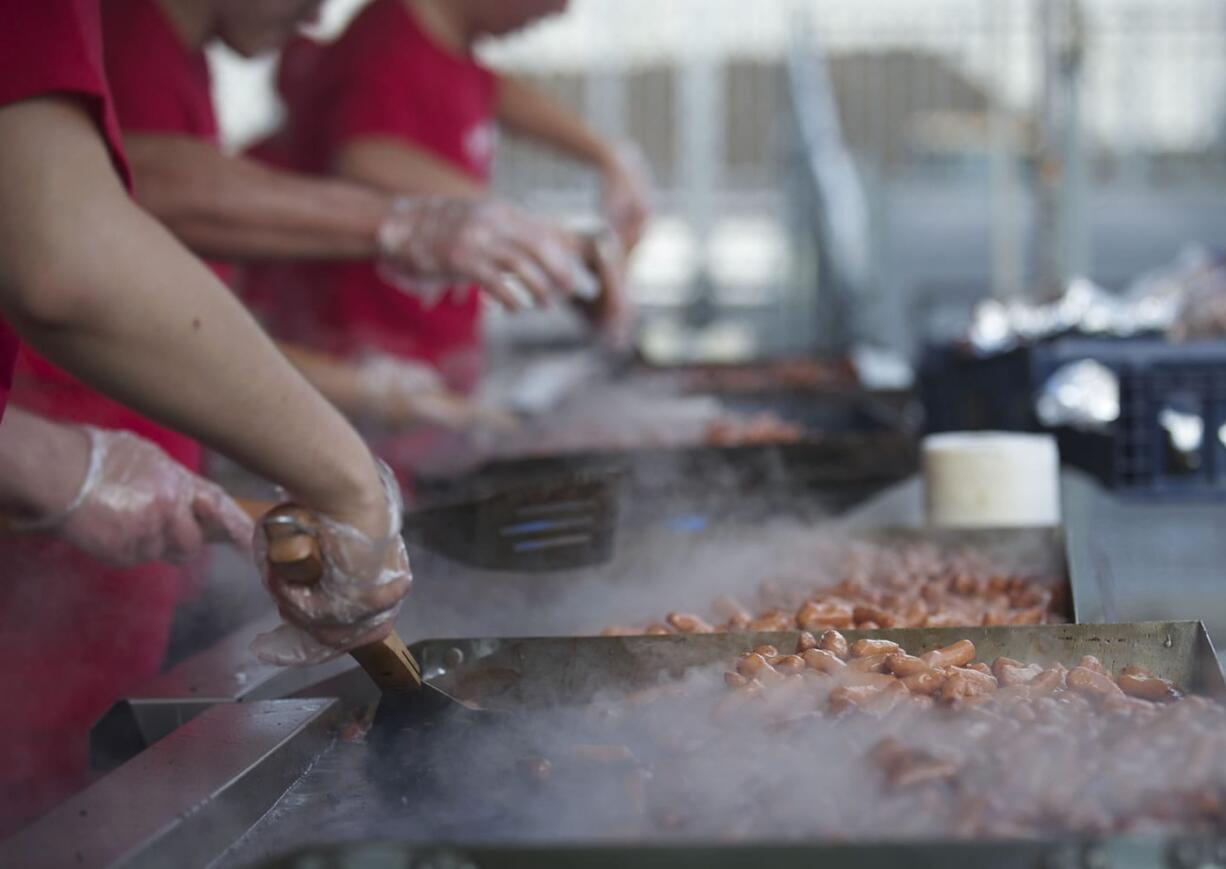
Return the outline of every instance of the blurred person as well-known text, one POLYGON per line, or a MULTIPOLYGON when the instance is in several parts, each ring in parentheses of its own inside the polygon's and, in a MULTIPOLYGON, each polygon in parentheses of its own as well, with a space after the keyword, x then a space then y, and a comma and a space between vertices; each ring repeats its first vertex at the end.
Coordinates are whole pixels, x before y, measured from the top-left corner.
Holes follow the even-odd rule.
MULTIPOLYGON (((324 47, 298 39, 283 54, 278 80, 288 108, 285 126, 253 152, 264 160, 300 171, 352 179, 393 194, 425 194, 480 198, 487 195, 499 123, 596 167, 602 178, 606 216, 626 252, 636 244, 648 215, 649 186, 631 147, 597 137, 582 121, 516 77, 496 74, 473 56, 473 44, 482 37, 506 35, 566 8, 566 0, 375 0, 362 10, 337 41, 324 47)), ((482 368, 480 300, 467 285, 419 287, 416 296, 365 264, 342 264, 310 275, 262 270, 252 280, 268 301, 273 332, 348 356, 372 350, 431 363, 454 389, 472 390, 482 368), (314 278, 319 305, 308 313, 299 308, 294 287, 314 278)), ((605 293, 590 314, 613 332, 624 331, 628 313, 621 282, 621 258, 605 246, 585 252, 600 272, 605 293)))
POLYGON ((86 551, 116 565, 149 558, 187 559, 209 540, 246 534, 225 496, 134 433, 100 430, 117 417, 137 429, 124 406, 92 396, 82 382, 159 424, 199 440, 282 487, 315 517, 326 569, 319 584, 309 589, 288 585, 271 569, 261 571, 285 623, 260 641, 259 654, 277 663, 312 663, 384 635, 412 580, 400 531, 402 505, 394 481, 344 419, 296 372, 222 284, 128 197, 128 171, 102 67, 101 26, 97 0, 0 0, 0 226, 0 409, 8 404, 19 335, 48 360, 41 400, 63 411, 55 424, 21 411, 0 422, 0 503, 40 536, 6 540, 0 562, 0 688, 7 701, 0 722, 0 829, 37 815, 81 784, 85 776, 87 728, 111 701, 157 669, 167 626, 163 613, 177 598, 176 578, 167 574, 110 569, 86 557, 86 551))
MULTIPOLYGON (((415 212, 434 216, 447 202, 396 202, 387 194, 350 182, 278 171, 221 150, 205 47, 216 41, 247 57, 276 50, 318 12, 321 0, 108 0, 102 5, 105 63, 138 199, 192 249, 212 259, 211 266, 225 282, 232 281, 231 262, 327 260, 377 261, 395 271, 410 254, 397 241, 415 212)), ((351 360, 288 345, 281 348, 310 381, 350 417, 391 430, 424 423, 460 428, 499 420, 446 389, 428 366, 377 354, 351 360)), ((551 230, 507 208, 495 213, 468 207, 459 215, 470 227, 456 226, 456 237, 467 231, 515 243, 525 263, 530 289, 542 298, 560 289, 566 254, 560 242, 551 245, 551 230)), ((190 466, 196 459, 192 447, 161 431, 158 436, 190 466)), ((507 304, 514 304, 495 274, 492 291, 507 304)), ((296 292, 295 308, 313 304, 296 292)))

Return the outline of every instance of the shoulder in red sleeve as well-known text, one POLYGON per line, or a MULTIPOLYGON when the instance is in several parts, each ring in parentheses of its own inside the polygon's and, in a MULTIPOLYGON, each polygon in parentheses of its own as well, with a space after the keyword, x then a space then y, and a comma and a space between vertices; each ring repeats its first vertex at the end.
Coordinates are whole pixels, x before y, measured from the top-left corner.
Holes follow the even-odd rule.
POLYGON ((110 98, 103 67, 99 0, 0 0, 0 106, 46 94, 59 93, 79 96, 90 112, 107 144, 117 171, 130 188, 130 182, 118 125, 110 98))
POLYGON ((106 72, 119 122, 124 132, 186 134, 213 141, 217 140, 218 128, 211 95, 211 80, 207 59, 203 51, 185 44, 155 0, 106 0, 102 5, 102 25, 106 72))

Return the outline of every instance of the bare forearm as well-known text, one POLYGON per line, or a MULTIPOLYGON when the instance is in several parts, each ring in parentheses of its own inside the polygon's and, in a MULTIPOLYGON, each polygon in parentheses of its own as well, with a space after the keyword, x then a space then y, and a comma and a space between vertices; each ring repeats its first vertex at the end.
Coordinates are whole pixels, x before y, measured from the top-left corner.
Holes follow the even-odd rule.
POLYGON ((131 135, 126 138, 138 199, 194 251, 212 258, 236 260, 318 259, 363 259, 375 256, 377 231, 389 204, 386 196, 349 182, 305 176, 271 169, 247 158, 227 156, 209 143, 181 136, 131 135))
POLYGON ((341 359, 292 344, 278 342, 278 347, 285 356, 320 393, 344 413, 351 416, 363 410, 358 370, 356 366, 341 359))
POLYGON ((338 413, 293 369, 229 292, 148 215, 132 205, 115 178, 103 148, 87 117, 72 102, 38 100, 0 110, 0 308, 27 341, 55 362, 98 389, 162 423, 194 437, 286 487, 313 508, 351 510, 354 521, 371 520, 380 491, 366 447, 338 413))
POLYGON ((531 85, 513 76, 504 76, 500 79, 497 107, 498 118, 507 128, 582 162, 601 167, 610 159, 609 147, 603 139, 592 131, 580 117, 531 85))

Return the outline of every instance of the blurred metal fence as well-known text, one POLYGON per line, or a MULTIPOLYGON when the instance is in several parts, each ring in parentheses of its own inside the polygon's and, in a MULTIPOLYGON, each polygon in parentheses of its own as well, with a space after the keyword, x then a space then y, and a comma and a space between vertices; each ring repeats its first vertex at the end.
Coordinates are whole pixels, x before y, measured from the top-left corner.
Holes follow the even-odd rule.
MULTIPOLYGON (((857 335, 900 347, 913 338, 917 322, 953 318, 986 292, 1014 292, 1036 283, 1036 229, 1053 218, 1036 208, 1035 185, 1042 180, 1066 199, 1074 166, 1050 156, 1069 144, 1049 130, 1057 86, 1042 23, 1044 5, 1067 7, 1076 0, 778 0, 746 7, 737 0, 674 0, 665 7, 642 0, 576 0, 568 19, 497 47, 494 61, 536 80, 610 132, 635 138, 645 150, 660 188, 660 230, 644 247, 639 277, 645 302, 664 311, 686 308, 734 312, 783 342, 796 339, 796 318, 824 315, 811 301, 823 270, 810 267, 825 254, 814 250, 836 221, 793 199, 811 194, 797 167, 820 170, 795 112, 809 107, 796 59, 815 56, 835 102, 840 136, 863 183, 868 261, 854 318, 857 335)), ((1226 209, 1226 0, 1080 0, 1076 104, 1086 188, 1073 199, 1085 251, 1069 262, 1111 284, 1168 259, 1186 240, 1216 241, 1226 209)), ((590 176, 555 156, 509 141, 502 147, 495 177, 502 192, 531 205, 562 211, 581 210, 596 194, 590 176)))

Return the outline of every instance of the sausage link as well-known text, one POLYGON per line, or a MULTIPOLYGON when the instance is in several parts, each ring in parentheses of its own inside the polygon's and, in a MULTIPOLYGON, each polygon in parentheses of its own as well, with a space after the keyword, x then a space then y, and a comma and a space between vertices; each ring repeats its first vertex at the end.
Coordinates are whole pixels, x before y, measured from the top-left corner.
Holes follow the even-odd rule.
POLYGON ((847 668, 845 662, 833 653, 824 649, 814 649, 804 652, 802 657, 807 667, 814 670, 827 673, 837 673, 847 668))
POLYGON ((747 626, 749 630, 754 631, 769 632, 790 630, 793 626, 793 621, 790 617, 778 610, 772 610, 750 621, 747 626))
POLYGON ((852 617, 856 624, 862 626, 866 623, 871 622, 879 628, 891 628, 896 626, 897 620, 893 614, 878 607, 866 605, 858 605, 854 607, 852 617))
POLYGON ((653 623, 649 625, 643 630, 643 634, 647 636, 670 635, 675 632, 666 624, 653 623))
POLYGON ((753 679, 757 677, 760 672, 769 667, 767 659, 761 654, 757 652, 753 652, 745 654, 737 661, 736 668, 736 672, 748 679, 753 679))
POLYGON ((847 659, 849 655, 849 646, 845 637, 837 630, 830 629, 823 632, 819 639, 819 649, 829 652, 841 659, 847 659))
POLYGON ((848 669, 861 672, 867 672, 884 673, 887 669, 887 661, 891 653, 880 653, 871 655, 859 657, 852 657, 847 663, 848 669))
POLYGON ((780 655, 770 659, 769 664, 774 667, 777 671, 785 675, 789 675, 798 674, 805 669, 806 665, 804 658, 799 655, 780 655))
POLYGON ((1066 678, 1066 684, 1072 690, 1092 699, 1099 699, 1110 696, 1121 696, 1123 693, 1120 687, 1105 673, 1080 665, 1070 670, 1066 678))
POLYGON ((827 628, 845 628, 853 625, 853 610, 850 605, 836 601, 827 601, 821 602, 809 600, 805 602, 796 613, 795 620, 796 624, 800 629, 812 631, 827 628))
POLYGON ((1118 681, 1118 687, 1126 694, 1132 697, 1155 702, 1164 702, 1178 699, 1181 695, 1171 681, 1150 675, 1140 675, 1126 672, 1118 681))
POLYGON ((726 671, 723 676, 725 684, 730 688, 735 689, 743 687, 748 684, 750 680, 746 676, 739 672, 733 671, 726 671))
POLYGON ((943 686, 947 678, 943 672, 929 669, 923 672, 914 673, 901 678, 902 684, 913 694, 926 696, 936 694, 943 686))
POLYGON ((888 655, 899 652, 901 648, 898 643, 887 640, 865 638, 858 640, 852 644, 849 651, 852 658, 858 658, 884 654, 888 655))
POLYGON ((810 631, 803 631, 798 636, 795 649, 795 653, 799 655, 809 650, 818 648, 818 641, 810 631))
POLYGON ((942 667, 963 666, 973 661, 976 653, 975 645, 970 640, 962 639, 946 647, 931 651, 921 656, 922 660, 930 666, 935 667, 942 667))
POLYGON ((889 671, 900 677, 930 672, 932 668, 920 658, 902 652, 898 652, 888 656, 886 660, 886 666, 889 671))
POLYGON ((1087 669, 1105 676, 1110 677, 1110 673, 1096 656, 1090 655, 1085 655, 1080 660, 1078 666, 1082 668, 1087 669))
POLYGON ((762 644, 752 649, 753 653, 760 655, 768 660, 779 655, 779 650, 776 646, 769 644, 762 644))
POLYGON ((832 711, 838 713, 861 706, 879 694, 885 689, 885 685, 845 685, 836 688, 829 693, 829 704, 832 711))
POLYGON ((705 634, 713 632, 713 627, 697 615, 673 612, 666 615, 666 622, 680 633, 687 634, 705 634))

